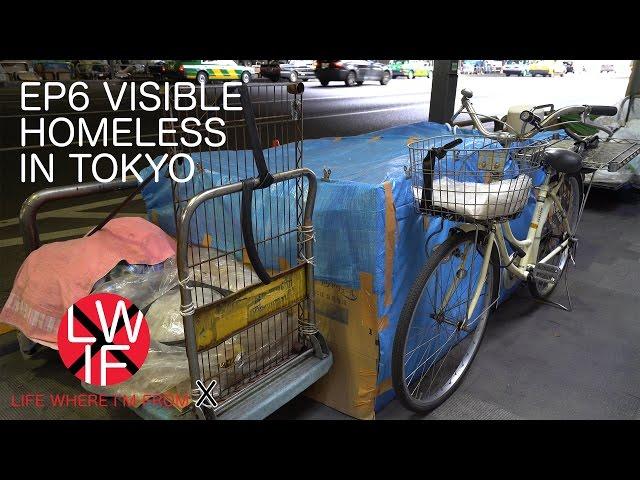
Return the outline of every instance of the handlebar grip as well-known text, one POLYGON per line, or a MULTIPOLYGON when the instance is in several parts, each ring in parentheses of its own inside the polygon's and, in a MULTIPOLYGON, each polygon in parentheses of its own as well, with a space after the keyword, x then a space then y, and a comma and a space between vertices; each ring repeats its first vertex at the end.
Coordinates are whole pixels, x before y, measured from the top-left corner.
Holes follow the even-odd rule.
POLYGON ((615 116, 618 112, 617 107, 613 106, 608 106, 594 105, 590 107, 590 113, 594 115, 603 116, 615 116))
POLYGON ((443 150, 448 150, 462 143, 463 142, 462 138, 458 138, 448 143, 441 147, 439 147, 443 150))

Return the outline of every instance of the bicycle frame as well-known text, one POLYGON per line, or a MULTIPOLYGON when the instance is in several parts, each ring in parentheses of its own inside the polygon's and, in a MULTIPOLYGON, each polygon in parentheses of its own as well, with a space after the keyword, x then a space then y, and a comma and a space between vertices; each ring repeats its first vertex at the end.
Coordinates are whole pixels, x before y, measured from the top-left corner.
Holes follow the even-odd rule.
MULTIPOLYGON (((486 280, 494 242, 499 255, 500 265, 505 265, 508 272, 521 281, 527 281, 531 268, 535 265, 538 254, 542 231, 554 204, 558 207, 563 217, 563 221, 570 235, 538 263, 545 263, 566 249, 569 244, 571 232, 566 213, 562 207, 557 195, 564 178, 564 174, 559 174, 558 181, 550 185, 551 172, 547 172, 543 183, 537 188, 536 205, 526 238, 522 240, 516 239, 508 222, 491 224, 488 229, 489 233, 480 273, 480 279, 468 307, 465 323, 470 319, 476 307, 486 280), (521 248, 526 254, 521 258, 514 253, 509 255, 506 242, 521 248)), ((459 228, 464 231, 475 231, 479 228, 486 229, 488 228, 469 224, 462 224, 459 228)), ((456 281, 449 288, 452 294, 458 286, 456 281)), ((448 291, 445 300, 451 296, 448 291)))

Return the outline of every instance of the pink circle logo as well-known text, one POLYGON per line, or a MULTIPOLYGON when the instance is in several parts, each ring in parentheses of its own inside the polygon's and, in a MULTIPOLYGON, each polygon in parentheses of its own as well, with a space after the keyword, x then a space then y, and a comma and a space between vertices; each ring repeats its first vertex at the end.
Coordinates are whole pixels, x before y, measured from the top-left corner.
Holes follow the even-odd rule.
POLYGON ((148 355, 150 340, 148 324, 142 313, 130 300, 114 294, 100 293, 87 296, 73 304, 62 317, 58 332, 58 346, 60 356, 65 366, 79 379, 89 384, 104 386, 118 384, 130 378, 142 367, 148 355))

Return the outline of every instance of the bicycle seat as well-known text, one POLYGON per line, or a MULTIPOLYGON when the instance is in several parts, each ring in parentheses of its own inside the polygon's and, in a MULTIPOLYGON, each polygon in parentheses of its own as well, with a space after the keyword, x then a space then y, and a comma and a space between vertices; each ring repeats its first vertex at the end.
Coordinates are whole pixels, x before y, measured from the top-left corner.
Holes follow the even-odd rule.
POLYGON ((582 157, 577 153, 571 150, 563 148, 548 148, 542 152, 542 158, 541 162, 543 166, 552 168, 558 172, 566 173, 570 174, 579 172, 582 168, 582 157))

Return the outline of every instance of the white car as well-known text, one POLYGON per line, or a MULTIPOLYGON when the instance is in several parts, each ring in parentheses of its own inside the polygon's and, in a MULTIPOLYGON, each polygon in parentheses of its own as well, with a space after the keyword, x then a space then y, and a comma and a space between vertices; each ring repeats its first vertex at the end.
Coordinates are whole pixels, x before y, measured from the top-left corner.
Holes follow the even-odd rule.
POLYGON ((507 76, 515 75, 516 76, 527 76, 529 73, 528 64, 524 62, 507 62, 503 67, 502 72, 507 76))
POLYGON ((502 61, 496 60, 486 60, 485 62, 486 66, 485 69, 485 73, 501 73, 502 69, 503 69, 503 65, 502 61))

